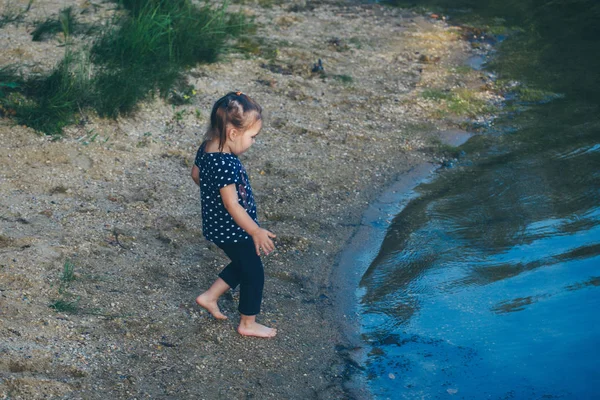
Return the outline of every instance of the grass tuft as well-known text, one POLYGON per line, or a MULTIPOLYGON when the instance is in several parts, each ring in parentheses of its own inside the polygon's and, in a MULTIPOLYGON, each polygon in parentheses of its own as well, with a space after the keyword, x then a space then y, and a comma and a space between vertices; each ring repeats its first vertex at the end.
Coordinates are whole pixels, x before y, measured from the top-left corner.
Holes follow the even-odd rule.
POLYGON ((76 120, 76 116, 83 108, 94 104, 95 98, 95 90, 92 78, 92 66, 89 59, 89 55, 84 51, 74 53, 67 49, 66 55, 47 76, 34 76, 27 79, 22 85, 21 89, 17 95, 8 98, 3 102, 3 106, 15 110, 15 118, 18 123, 52 135, 62 134, 62 129, 76 120))
POLYGON ((51 36, 55 35, 57 33, 61 32, 62 28, 60 22, 55 19, 48 18, 44 21, 37 24, 36 28, 31 33, 33 41, 42 41, 47 39, 51 36))
POLYGON ((451 91, 445 91, 437 89, 426 89, 422 91, 421 96, 426 99, 438 102, 440 106, 434 113, 440 117, 447 115, 463 116, 474 117, 478 115, 490 113, 495 111, 495 107, 479 97, 478 92, 470 89, 459 88, 451 91))
POLYGON ((424 99, 433 100, 450 100, 452 97, 452 93, 438 89, 425 89, 421 94, 424 99))
POLYGON ((496 83, 496 85, 500 91, 507 93, 513 93, 517 97, 519 101, 527 103, 540 103, 549 101, 561 97, 559 94, 547 90, 530 87, 526 84, 521 82, 514 82, 500 79, 496 83))
MULTIPOLYGON (((18 123, 51 135, 60 135, 64 127, 85 119, 83 113, 87 109, 94 109, 100 116, 114 117, 134 111, 138 103, 158 93, 164 98, 173 98, 172 103, 180 103, 189 100, 191 90, 181 85, 184 71, 191 66, 204 62, 214 62, 231 44, 231 39, 239 36, 252 25, 242 13, 226 13, 227 1, 216 7, 207 1, 198 6, 190 0, 122 0, 117 3, 126 11, 110 24, 94 42, 90 50, 73 51, 67 43, 64 59, 49 73, 18 80, 17 72, 6 69, 0 70, 0 110, 12 110, 18 123)), ((58 20, 60 31, 57 24, 50 24, 37 32, 36 38, 42 39, 53 32, 63 32, 66 39, 81 27, 76 21, 71 7, 61 10, 58 20)))
POLYGON ((78 304, 79 300, 71 301, 65 299, 72 296, 67 290, 71 282, 75 281, 74 266, 72 262, 68 260, 66 260, 63 265, 62 277, 60 277, 60 285, 58 291, 60 298, 49 304, 49 307, 55 309, 56 311, 74 314, 80 311, 78 304))
POLYGON ((21 9, 15 6, 9 1, 5 1, 3 10, 0 16, 0 28, 1 28, 8 24, 13 23, 18 23, 23 20, 25 15, 31 8, 33 0, 29 0, 28 3, 24 9, 21 9))
POLYGON ((289 43, 282 41, 280 43, 272 41, 268 41, 263 38, 252 35, 244 35, 239 37, 232 49, 248 56, 259 56, 273 62, 278 56, 280 51, 278 46, 284 47, 289 46, 289 43))
POLYGON ((120 4, 129 11, 128 15, 121 17, 116 24, 118 28, 110 28, 92 47, 92 59, 99 68, 96 84, 100 101, 96 108, 101 115, 114 117, 120 113, 132 112, 138 102, 157 93, 164 97, 168 95, 171 87, 181 79, 183 70, 200 62, 214 62, 226 48, 228 39, 239 34, 250 25, 242 14, 226 14, 227 2, 215 9, 208 2, 199 8, 187 0, 124 0, 120 4))
POLYGON ((78 301, 57 300, 49 304, 49 307, 54 309, 55 311, 60 312, 73 314, 77 314, 80 310, 79 311, 78 301))
POLYGON ((77 21, 73 11, 73 7, 67 7, 59 11, 58 17, 50 18, 38 24, 32 33, 31 33, 33 41, 43 41, 48 39, 59 33, 63 34, 65 41, 72 35, 82 33, 86 33, 90 31, 90 29, 86 29, 86 25, 82 24, 77 21))
POLYGON ((18 68, 13 65, 2 67, 0 69, 0 106, 2 110, 6 110, 2 105, 2 100, 18 90, 23 86, 23 79, 19 73, 18 68))
POLYGON ((64 284, 71 282, 75 280, 74 269, 74 265, 68 260, 64 262, 63 270, 63 274, 61 278, 61 282, 66 283, 64 284))

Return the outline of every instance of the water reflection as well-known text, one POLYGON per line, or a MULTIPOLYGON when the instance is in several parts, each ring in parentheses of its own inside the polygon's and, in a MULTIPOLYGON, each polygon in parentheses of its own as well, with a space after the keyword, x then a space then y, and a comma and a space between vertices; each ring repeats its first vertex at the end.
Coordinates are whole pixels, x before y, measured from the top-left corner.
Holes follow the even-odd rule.
POLYGON ((418 188, 420 195, 395 218, 378 255, 362 279, 362 319, 365 336, 374 349, 368 363, 373 392, 378 396, 391 398, 440 397, 457 394, 472 398, 511 396, 515 398, 538 398, 544 396, 564 396, 568 398, 593 398, 591 382, 600 383, 600 374, 593 358, 599 355, 600 325, 597 309, 600 305, 600 150, 600 121, 581 112, 591 109, 564 99, 548 104, 535 106, 527 112, 499 122, 518 128, 491 140, 476 140, 465 145, 470 164, 443 173, 435 180, 418 188), (566 372, 562 366, 568 361, 571 368, 566 372))

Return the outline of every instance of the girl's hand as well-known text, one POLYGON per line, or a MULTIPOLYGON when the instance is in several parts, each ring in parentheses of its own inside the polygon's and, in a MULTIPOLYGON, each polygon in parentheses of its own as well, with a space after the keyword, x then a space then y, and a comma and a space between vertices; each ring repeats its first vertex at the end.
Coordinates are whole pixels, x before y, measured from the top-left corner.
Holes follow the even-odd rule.
POLYGON ((275 247, 273 242, 271 239, 277 236, 271 232, 263 228, 259 228, 251 235, 254 242, 257 254, 259 257, 261 254, 261 250, 267 255, 274 250, 275 247))

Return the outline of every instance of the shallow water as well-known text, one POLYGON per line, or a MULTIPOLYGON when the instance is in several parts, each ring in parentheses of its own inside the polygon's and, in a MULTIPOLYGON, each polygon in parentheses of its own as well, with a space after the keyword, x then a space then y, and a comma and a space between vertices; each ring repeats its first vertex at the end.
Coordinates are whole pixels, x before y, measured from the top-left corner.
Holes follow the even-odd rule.
POLYGON ((394 219, 377 255, 360 282, 360 320, 363 336, 369 350, 366 374, 369 388, 376 398, 409 399, 419 398, 526 399, 547 398, 596 399, 600 381, 600 196, 600 121, 596 99, 573 92, 546 103, 528 104, 512 100, 520 111, 505 116, 495 124, 494 130, 473 138, 462 147, 466 155, 456 168, 440 172, 434 180, 416 188, 419 196, 411 200, 394 219))

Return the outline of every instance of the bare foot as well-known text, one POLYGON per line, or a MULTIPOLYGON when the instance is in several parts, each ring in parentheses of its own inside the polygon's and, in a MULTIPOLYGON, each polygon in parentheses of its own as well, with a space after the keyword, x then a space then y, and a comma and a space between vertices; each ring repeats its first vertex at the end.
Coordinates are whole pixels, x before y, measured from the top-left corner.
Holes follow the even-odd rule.
POLYGON ((267 338, 274 337, 277 333, 277 329, 271 328, 255 322, 249 324, 240 324, 237 329, 238 333, 244 336, 250 336, 267 338))
POLYGON ((216 300, 209 299, 205 292, 196 298, 196 303, 200 306, 207 310, 215 319, 224 320, 228 317, 221 313, 216 301, 216 300))

